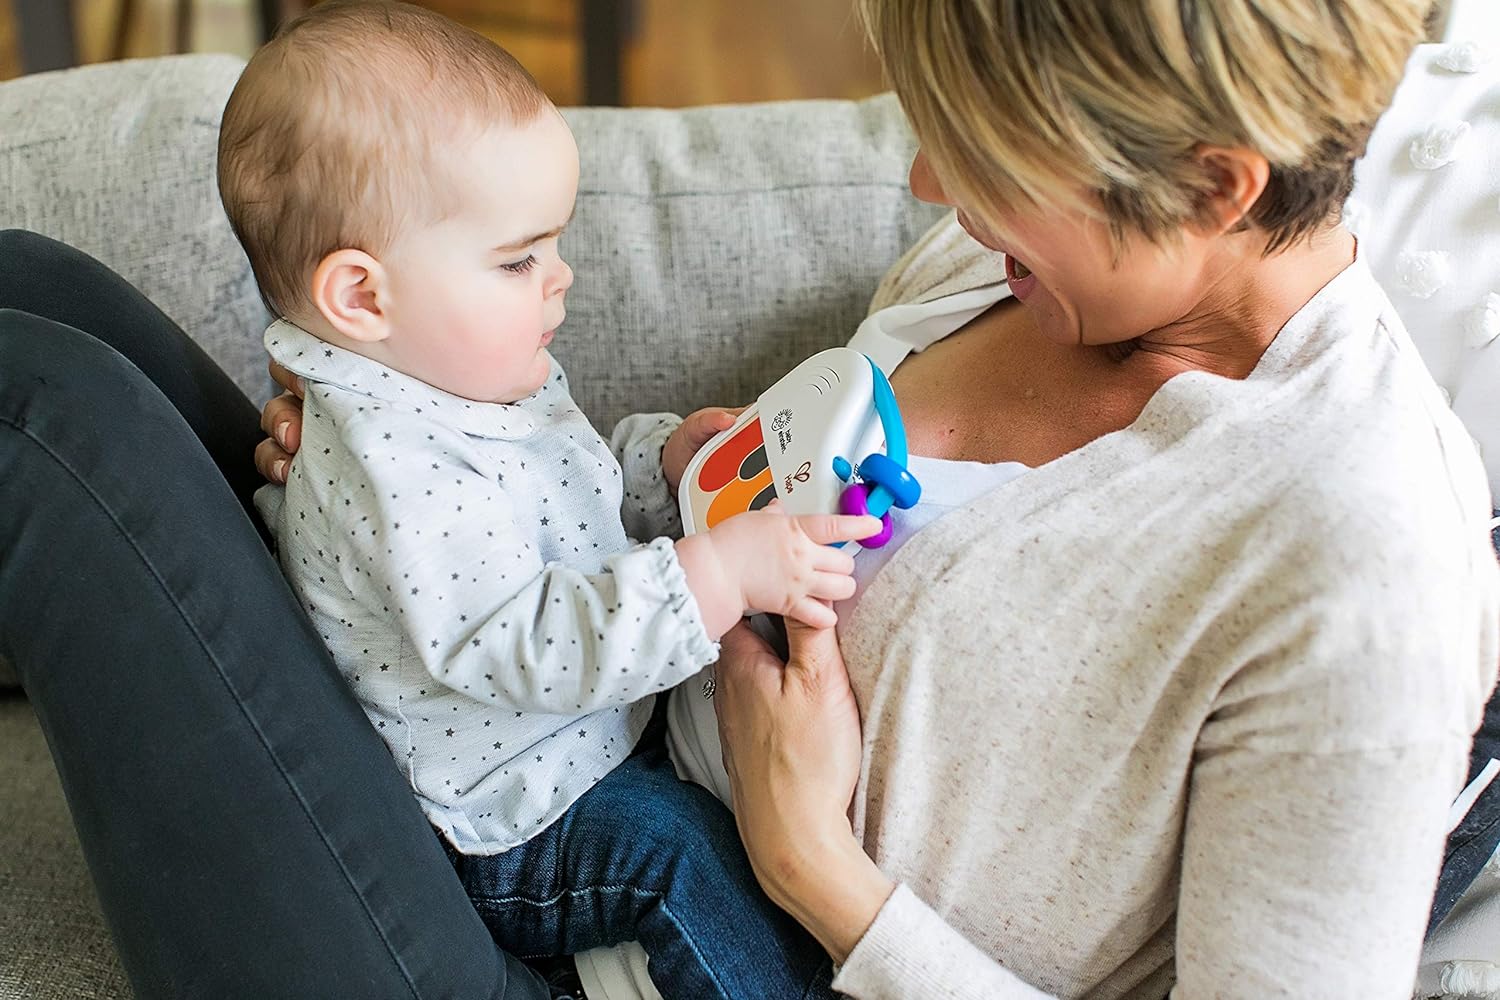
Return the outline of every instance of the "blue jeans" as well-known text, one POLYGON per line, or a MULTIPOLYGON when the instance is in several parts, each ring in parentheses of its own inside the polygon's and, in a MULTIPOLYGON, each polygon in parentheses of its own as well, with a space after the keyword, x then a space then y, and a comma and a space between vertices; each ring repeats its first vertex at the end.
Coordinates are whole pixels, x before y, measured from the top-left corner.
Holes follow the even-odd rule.
POLYGON ((771 1000, 831 997, 832 964, 825 952, 794 920, 769 901, 755 881, 731 814, 709 791, 677 778, 654 722, 631 757, 581 797, 562 817, 527 842, 498 855, 466 856, 447 849, 467 893, 499 945, 519 957, 566 954, 637 938, 647 953, 651 977, 666 1000, 771 1000))

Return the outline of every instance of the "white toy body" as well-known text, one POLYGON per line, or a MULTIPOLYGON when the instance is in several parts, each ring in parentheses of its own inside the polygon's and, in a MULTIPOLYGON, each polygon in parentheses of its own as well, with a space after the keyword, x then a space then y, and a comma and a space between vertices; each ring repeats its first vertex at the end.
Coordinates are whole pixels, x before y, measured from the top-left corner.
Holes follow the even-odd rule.
POLYGON ((734 426, 716 436, 690 461, 679 487, 679 500, 686 534, 706 530, 729 516, 761 507, 778 498, 791 514, 837 512, 858 458, 885 450, 885 431, 876 407, 876 372, 866 355, 849 348, 832 348, 807 359, 763 393, 756 402, 741 413, 734 426))

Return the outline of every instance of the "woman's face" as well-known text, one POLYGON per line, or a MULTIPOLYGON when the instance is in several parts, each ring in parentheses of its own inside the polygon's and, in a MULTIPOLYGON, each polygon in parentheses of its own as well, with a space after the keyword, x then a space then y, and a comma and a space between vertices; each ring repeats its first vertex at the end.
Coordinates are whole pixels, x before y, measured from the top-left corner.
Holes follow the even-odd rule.
POLYGON ((918 152, 909 174, 912 193, 925 202, 955 206, 960 224, 978 243, 1006 255, 1005 267, 1011 290, 1026 306, 1039 330, 1052 341, 1072 345, 1102 345, 1128 341, 1183 321, 1204 304, 1210 290, 1207 276, 1211 244, 1189 230, 1177 245, 1162 247, 1129 232, 1117 255, 1107 225, 1081 209, 1024 207, 997 219, 978 221, 948 197, 924 153, 918 152))

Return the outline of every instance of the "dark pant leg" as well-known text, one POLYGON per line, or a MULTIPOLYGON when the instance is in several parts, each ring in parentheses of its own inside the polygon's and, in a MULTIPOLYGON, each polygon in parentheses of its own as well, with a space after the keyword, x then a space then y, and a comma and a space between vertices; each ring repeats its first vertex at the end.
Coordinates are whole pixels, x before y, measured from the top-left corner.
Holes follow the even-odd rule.
MULTIPOLYGON (((105 342, 137 367, 158 387, 189 425, 247 511, 254 490, 264 484, 253 466, 253 450, 263 436, 258 428, 258 411, 212 359, 139 291, 88 255, 48 238, 20 230, 0 230, 0 308, 24 312, 84 331, 105 342)), ((143 481, 158 473, 149 452, 137 456, 143 481)), ((245 336, 258 339, 261 331, 247 330, 245 336)))
MULTIPOLYGON (((163 319, 130 315, 137 368, 98 340, 70 327, 6 308, 14 288, 16 238, 0 235, 0 652, 15 663, 51 747, 105 914, 138 997, 469 997, 539 1000, 547 995, 534 974, 497 950, 463 893, 403 781, 336 672, 239 504, 180 414, 195 411, 212 424, 218 414, 190 378, 173 389, 188 395, 169 402, 141 372, 157 363, 176 368, 183 335, 163 319)), ((105 303, 131 297, 106 270, 68 294, 105 303)), ((64 270, 76 263, 72 252, 53 244, 64 270)), ((105 314, 100 332, 119 334, 105 314)))
POLYGON ((652 980, 667 1000, 798 1000, 805 997, 831 997, 831 961, 814 939, 766 897, 755 880, 730 812, 707 791, 677 778, 663 748, 654 746, 638 752, 583 796, 564 816, 529 842, 497 856, 455 858, 469 895, 501 945, 520 955, 571 953, 636 938, 647 952, 652 980))
MULTIPOLYGON (((1500 848, 1500 777, 1497 777, 1473 804, 1465 817, 1450 834, 1430 916, 1428 934, 1433 931, 1472 883, 1486 863, 1500 848)), ((1500 760, 1500 685, 1491 695, 1480 729, 1475 734, 1468 780, 1473 781, 1491 758, 1500 760)), ((1492 540, 1500 558, 1500 526, 1492 532, 1492 540)))

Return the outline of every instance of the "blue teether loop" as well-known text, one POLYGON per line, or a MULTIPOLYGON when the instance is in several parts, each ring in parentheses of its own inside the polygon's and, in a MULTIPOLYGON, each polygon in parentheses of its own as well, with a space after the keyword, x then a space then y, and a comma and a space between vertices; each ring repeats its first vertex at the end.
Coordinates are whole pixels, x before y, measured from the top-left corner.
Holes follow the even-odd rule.
POLYGON ((866 457, 860 464, 859 471, 862 478, 872 485, 868 499, 869 514, 884 516, 893 504, 903 509, 913 506, 921 495, 920 483, 907 471, 908 449, 904 427, 890 383, 882 370, 868 357, 874 381, 874 406, 886 440, 885 454, 878 452, 866 457))
POLYGON ((867 357, 874 379, 874 405, 886 439, 886 453, 894 463, 904 468, 908 461, 907 441, 903 424, 891 386, 885 374, 874 362, 867 357))
POLYGON ((918 501, 921 494, 921 486, 906 468, 898 464, 887 455, 877 452, 866 457, 859 467, 861 478, 889 495, 894 506, 903 509, 912 508, 918 501))

